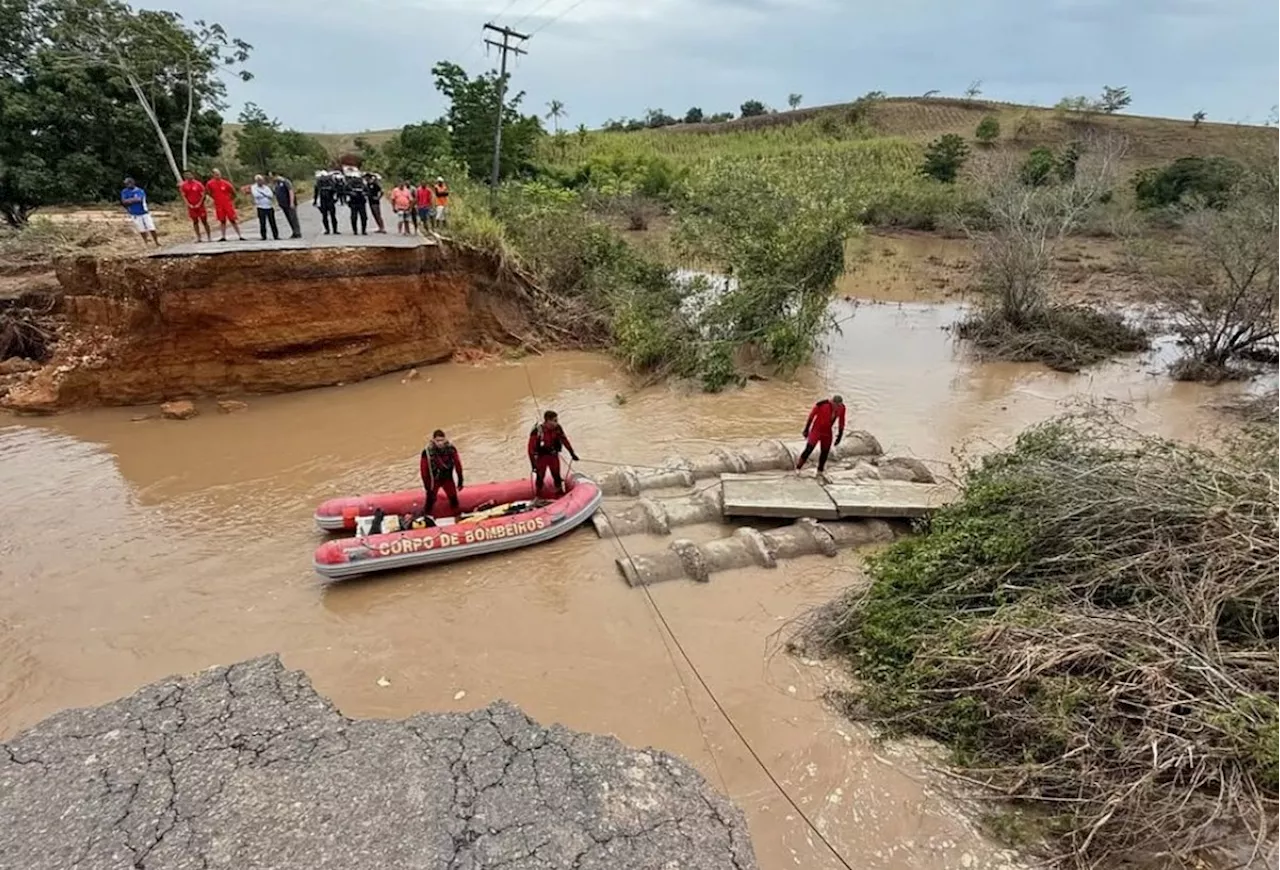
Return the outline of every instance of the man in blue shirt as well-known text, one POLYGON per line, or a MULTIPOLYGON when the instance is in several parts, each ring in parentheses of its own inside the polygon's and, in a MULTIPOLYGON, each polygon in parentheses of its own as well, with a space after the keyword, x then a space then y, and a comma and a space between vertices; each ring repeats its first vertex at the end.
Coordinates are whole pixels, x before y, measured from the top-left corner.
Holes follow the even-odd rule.
POLYGON ((121 193, 121 203, 130 217, 135 229, 140 233, 145 248, 148 235, 158 248, 160 246, 153 218, 147 206, 145 191, 137 186, 133 178, 125 178, 124 187, 121 193))

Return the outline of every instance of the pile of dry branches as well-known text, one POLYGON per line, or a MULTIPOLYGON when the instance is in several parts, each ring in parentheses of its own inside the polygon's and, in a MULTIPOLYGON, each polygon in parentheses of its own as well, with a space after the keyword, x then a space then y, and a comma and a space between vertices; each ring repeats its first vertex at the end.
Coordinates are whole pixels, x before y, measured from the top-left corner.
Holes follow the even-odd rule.
POLYGON ((48 297, 37 297, 33 300, 23 300, 31 304, 14 304, 0 307, 0 360, 16 357, 44 362, 50 357, 56 338, 56 326, 50 316, 56 301, 48 297))
POLYGON ((1030 813, 1036 836, 1056 861, 1083 867, 1181 865, 1225 842, 1273 837, 1277 799, 1277 578, 1279 571, 1275 442, 1219 454, 1135 434, 1112 421, 1072 416, 1027 431, 1015 446, 968 469, 963 499, 935 516, 926 534, 901 541, 871 562, 872 586, 850 595, 822 621, 826 643, 852 657, 865 686, 850 708, 898 732, 924 734, 951 746, 962 774, 1030 813))

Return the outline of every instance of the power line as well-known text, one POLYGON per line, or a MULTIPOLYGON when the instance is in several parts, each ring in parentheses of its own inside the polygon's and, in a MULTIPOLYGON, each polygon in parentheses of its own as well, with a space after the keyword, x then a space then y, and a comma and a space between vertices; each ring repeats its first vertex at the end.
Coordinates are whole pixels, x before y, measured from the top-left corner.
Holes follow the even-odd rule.
POLYGON ((535 35, 543 30, 551 24, 563 17, 587 1, 585 0, 577 0, 560 13, 545 22, 533 31, 530 35, 535 35))
POLYGON ((515 22, 511 27, 516 27, 540 11, 549 4, 552 0, 541 0, 543 1, 515 22))
POLYGON ((518 0, 510 0, 497 14, 493 16, 491 20, 498 20, 515 5, 520 1, 518 0))

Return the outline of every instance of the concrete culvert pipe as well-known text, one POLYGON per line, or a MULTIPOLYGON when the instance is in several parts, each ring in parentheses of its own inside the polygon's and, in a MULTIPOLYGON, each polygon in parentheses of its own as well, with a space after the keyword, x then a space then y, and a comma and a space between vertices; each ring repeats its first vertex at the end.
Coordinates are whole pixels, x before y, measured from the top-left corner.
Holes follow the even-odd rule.
MULTIPOLYGON (((605 495, 636 495, 647 490, 693 486, 696 480, 716 477, 722 473, 742 473, 793 468, 804 446, 803 442, 790 443, 770 439, 751 447, 714 449, 711 453, 691 458, 677 456, 668 459, 662 468, 640 469, 627 466, 617 466, 593 476, 605 495)), ((883 452, 877 440, 866 431, 848 431, 840 445, 833 447, 831 457, 836 461, 858 457, 879 457, 883 452)))
POLYGON ((636 502, 620 507, 597 511, 592 520, 596 532, 602 539, 638 534, 668 535, 673 527, 720 522, 722 518, 722 490, 717 482, 687 495, 656 499, 640 497, 636 502))
POLYGON ((732 536, 701 544, 682 539, 675 540, 664 550, 616 559, 616 565, 630 586, 648 585, 671 580, 686 579, 707 582, 713 573, 747 567, 775 568, 778 560, 818 554, 833 556, 841 550, 891 540, 894 534, 887 523, 877 520, 821 523, 804 518, 789 526, 764 532, 747 527, 738 528, 732 536))

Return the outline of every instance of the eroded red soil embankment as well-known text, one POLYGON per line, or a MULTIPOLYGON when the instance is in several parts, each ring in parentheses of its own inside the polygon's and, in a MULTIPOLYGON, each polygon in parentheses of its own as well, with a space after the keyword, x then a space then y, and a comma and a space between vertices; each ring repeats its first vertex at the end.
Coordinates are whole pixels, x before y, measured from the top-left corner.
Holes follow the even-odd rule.
POLYGON ((177 397, 294 390, 371 377, 413 365, 443 361, 462 348, 508 344, 526 331, 528 319, 519 289, 497 279, 495 265, 480 255, 436 246, 412 248, 306 249, 138 259, 71 258, 57 264, 68 325, 51 361, 35 377, 11 390, 4 405, 17 411, 48 412, 74 407, 149 403, 177 397))

